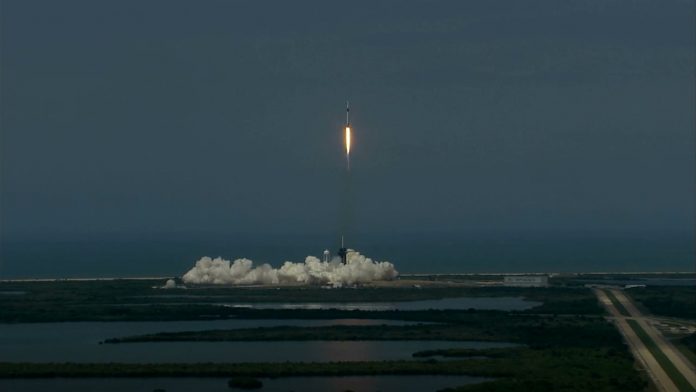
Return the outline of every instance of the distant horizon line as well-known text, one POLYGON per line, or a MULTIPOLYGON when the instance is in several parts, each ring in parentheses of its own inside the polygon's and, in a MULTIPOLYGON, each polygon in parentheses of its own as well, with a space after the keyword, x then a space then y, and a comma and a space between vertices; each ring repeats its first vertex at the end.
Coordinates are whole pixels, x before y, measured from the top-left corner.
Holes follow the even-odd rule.
MULTIPOLYGON (((459 273, 414 273, 400 274, 399 277, 443 276, 478 276, 482 275, 493 276, 511 276, 534 275, 566 276, 583 275, 684 275, 696 275, 696 271, 644 271, 622 272, 603 272, 599 271, 579 272, 540 272, 481 272, 459 273)), ((158 280, 176 278, 181 276, 170 276, 147 276, 125 277, 85 277, 81 278, 77 277, 47 278, 24 278, 0 279, 0 283, 23 282, 45 282, 68 281, 105 281, 128 280, 136 280, 140 281, 149 280, 158 280)), ((228 285, 231 286, 240 286, 238 285, 228 285)))
MULTIPOLYGON (((180 239, 184 238, 197 239, 207 238, 212 239, 283 237, 291 238, 332 236, 336 234, 330 230, 317 232, 298 233, 293 231, 238 232, 221 230, 217 231, 212 230, 150 231, 129 231, 55 232, 45 231, 32 233, 21 231, 10 233, 5 230, 0 235, 0 241, 51 240, 88 240, 113 238, 118 239, 180 239)), ((617 235, 644 234, 686 234, 694 236, 696 229, 692 228, 628 228, 624 229, 612 228, 601 229, 575 228, 468 228, 445 230, 438 230, 426 229, 415 231, 398 231, 390 230, 370 232, 356 232, 351 235, 357 237, 400 237, 421 236, 425 237, 440 236, 525 234, 532 235, 558 235, 581 234, 617 235)))

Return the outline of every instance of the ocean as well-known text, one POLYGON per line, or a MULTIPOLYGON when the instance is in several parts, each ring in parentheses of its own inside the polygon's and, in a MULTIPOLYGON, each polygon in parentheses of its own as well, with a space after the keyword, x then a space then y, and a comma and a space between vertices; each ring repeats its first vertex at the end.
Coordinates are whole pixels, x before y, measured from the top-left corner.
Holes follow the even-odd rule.
MULTIPOLYGON (((630 234, 564 233, 479 233, 455 235, 454 234, 355 235, 345 244, 376 260, 393 262, 401 273, 605 272, 653 272, 668 271, 695 272, 694 239, 692 233, 634 233, 630 234)), ((307 255, 321 256, 325 248, 335 254, 339 243, 331 235, 268 235, 198 236, 121 236, 73 239, 3 239, 0 243, 0 279, 30 278, 182 276, 202 256, 221 257, 232 260, 243 257, 278 267, 285 261, 303 261, 307 255)))

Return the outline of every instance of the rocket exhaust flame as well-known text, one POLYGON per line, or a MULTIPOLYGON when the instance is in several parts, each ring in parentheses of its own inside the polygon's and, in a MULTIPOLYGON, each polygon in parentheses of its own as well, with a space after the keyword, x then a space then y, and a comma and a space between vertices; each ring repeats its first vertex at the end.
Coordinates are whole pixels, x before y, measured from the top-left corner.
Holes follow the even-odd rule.
POLYGON ((348 126, 346 126, 345 131, 345 136, 346 156, 349 163, 350 161, 350 157, 351 143, 351 128, 348 126))
POLYGON ((350 160, 351 138, 351 131, 349 117, 349 102, 346 102, 346 115, 345 138, 346 157, 347 163, 347 169, 350 170, 350 160))

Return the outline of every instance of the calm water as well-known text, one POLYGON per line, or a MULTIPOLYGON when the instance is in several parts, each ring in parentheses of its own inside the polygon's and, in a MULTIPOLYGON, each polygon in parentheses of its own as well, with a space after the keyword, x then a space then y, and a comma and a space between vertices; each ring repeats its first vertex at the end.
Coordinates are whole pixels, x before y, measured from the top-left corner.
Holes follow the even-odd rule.
POLYGON ((173 362, 266 362, 299 361, 350 361, 410 359, 413 352, 421 350, 458 347, 469 348, 498 347, 511 346, 504 343, 409 341, 355 341, 335 342, 331 341, 275 342, 170 342, 115 344, 98 344, 106 338, 148 333, 230 328, 266 327, 283 325, 314 326, 335 324, 352 325, 388 324, 399 325, 405 323, 396 321, 343 319, 339 320, 240 320, 161 322, 90 322, 22 324, 0 324, 0 361, 27 362, 173 362))
POLYGON ((146 334, 161 332, 174 332, 219 329, 232 329, 283 326, 366 325, 399 325, 412 324, 411 322, 384 320, 347 319, 311 320, 275 319, 261 320, 231 319, 227 320, 191 321, 169 321, 159 322, 155 321, 131 322, 68 322, 46 323, 0 324, 0 348, 15 342, 22 342, 40 345, 52 342, 65 342, 71 344, 78 342, 87 343, 97 343, 108 338, 122 336, 146 334))
POLYGON ((696 286, 696 279, 688 278, 671 279, 667 278, 634 278, 630 279, 583 279, 582 283, 608 284, 613 285, 635 285, 658 286, 696 286))
MULTIPOLYGON (((346 390, 352 390, 356 392, 368 392, 435 391, 440 389, 487 381, 485 378, 462 376, 349 376, 347 377, 304 377, 273 379, 260 379, 265 386, 257 391, 270 392, 302 391, 307 392, 342 392, 346 390)), ((0 390, 7 392, 38 392, 51 391, 56 392, 89 391, 118 392, 122 391, 149 392, 157 388, 162 388, 168 392, 211 391, 229 392, 234 390, 227 387, 227 378, 175 378, 119 379, 115 378, 99 379, 59 379, 28 379, 0 380, 0 390)))
POLYGON ((325 303, 321 302, 311 303, 265 303, 243 304, 225 304, 222 306, 239 307, 245 307, 263 309, 328 309, 351 310, 364 310, 371 311, 394 310, 409 311, 435 309, 441 310, 448 309, 480 309, 503 310, 507 311, 514 310, 523 310, 532 308, 541 305, 542 302, 528 301, 520 297, 462 297, 458 298, 447 298, 435 300, 392 302, 350 303, 325 303))
POLYGON ((19 296, 26 295, 26 292, 24 291, 0 291, 0 295, 15 296, 19 296))

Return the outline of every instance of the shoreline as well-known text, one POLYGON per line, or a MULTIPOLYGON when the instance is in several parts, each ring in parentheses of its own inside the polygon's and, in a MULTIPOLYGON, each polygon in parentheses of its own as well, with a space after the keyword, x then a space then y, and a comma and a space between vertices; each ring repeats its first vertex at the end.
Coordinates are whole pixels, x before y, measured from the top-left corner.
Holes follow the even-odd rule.
MULTIPOLYGON (((696 280, 696 271, 644 271, 622 272, 600 272, 596 271, 586 272, 540 272, 503 272, 449 273, 418 273, 400 274, 399 279, 404 278, 418 278, 432 276, 442 277, 455 276, 512 276, 535 275, 548 275, 552 277, 573 277, 585 275, 624 275, 628 276, 635 275, 692 275, 696 280)), ((158 280, 179 278, 179 276, 170 276, 147 276, 125 277, 67 277, 45 278, 20 278, 0 279, 0 283, 27 282, 48 282, 69 281, 67 282, 109 281, 130 280, 137 281, 158 280)))

